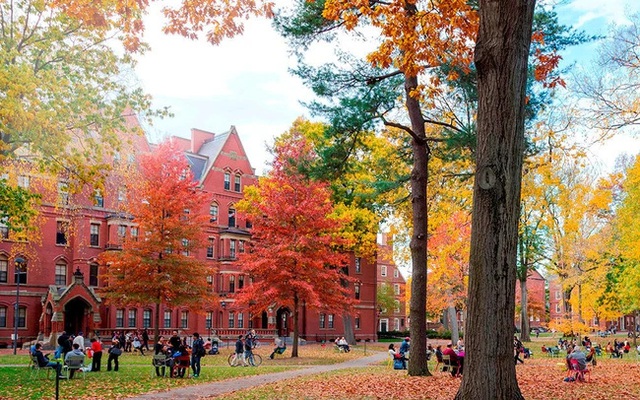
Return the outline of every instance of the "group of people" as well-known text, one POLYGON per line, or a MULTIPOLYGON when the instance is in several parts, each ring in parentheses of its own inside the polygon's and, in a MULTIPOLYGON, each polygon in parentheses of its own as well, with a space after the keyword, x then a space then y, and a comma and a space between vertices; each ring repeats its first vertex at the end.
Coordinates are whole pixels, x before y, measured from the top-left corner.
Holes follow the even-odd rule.
MULTIPOLYGON (((62 368, 63 364, 68 362, 70 356, 89 356, 92 360, 91 366, 84 369, 85 372, 99 372, 101 367, 101 363, 103 348, 101 341, 98 337, 91 338, 90 345, 85 347, 85 339, 82 332, 78 332, 76 336, 70 335, 64 330, 57 340, 58 345, 54 354, 55 361, 49 359, 49 355, 42 354, 42 343, 38 342, 30 348, 31 355, 35 357, 39 367, 44 368, 48 367, 56 370, 57 374, 61 377, 62 368)), ((73 378, 75 369, 69 369, 69 378, 73 378)), ((111 360, 108 361, 110 366, 111 360)))
POLYGON ((394 369, 407 369, 407 362, 409 354, 410 348, 410 338, 406 337, 402 342, 398 350, 395 349, 395 344, 391 343, 388 348, 388 352, 394 361, 394 369))
POLYGON ((145 348, 149 352, 149 334, 147 329, 145 329, 141 332, 137 331, 114 331, 112 335, 112 342, 117 342, 118 347, 125 352, 140 352, 143 356, 145 348))
MULTIPOLYGON (((606 352, 610 354, 613 358, 622 358, 624 353, 629 353, 631 349, 631 345, 630 345, 629 341, 625 340, 624 342, 620 341, 620 342, 615 338, 613 344, 610 342, 607 343, 606 348, 606 352)), ((638 346, 638 352, 640 352, 640 346, 638 346)))
POLYGON ((186 340, 182 340, 178 335, 178 331, 174 331, 168 341, 162 335, 154 346, 154 355, 165 355, 164 361, 161 365, 155 364, 156 376, 165 376, 165 367, 169 367, 169 377, 184 377, 187 366, 179 361, 187 359, 192 370, 192 376, 195 378, 199 377, 201 372, 201 358, 206 355, 206 346, 204 340, 197 332, 193 333, 191 346, 187 345, 186 340), (178 363, 176 368, 173 367, 178 363), (175 376, 173 373, 175 368, 175 376))
MULTIPOLYGON (((257 338, 254 330, 250 330, 246 335, 239 335, 237 340, 235 344, 235 356, 232 361, 232 366, 237 366, 241 364, 246 367, 250 365, 254 365, 253 350, 256 346, 256 342, 257 338)), ((271 356, 275 355, 275 349, 273 355, 271 356)))

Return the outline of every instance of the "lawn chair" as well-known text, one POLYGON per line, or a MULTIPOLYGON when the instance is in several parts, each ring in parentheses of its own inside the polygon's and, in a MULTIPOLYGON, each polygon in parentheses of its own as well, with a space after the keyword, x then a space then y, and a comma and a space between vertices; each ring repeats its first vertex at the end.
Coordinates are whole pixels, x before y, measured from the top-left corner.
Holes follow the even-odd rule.
POLYGON ((37 357, 34 355, 30 355, 30 362, 29 366, 30 372, 30 378, 39 377, 40 371, 46 370, 47 378, 48 379, 49 378, 49 374, 52 369, 49 367, 41 367, 38 363, 37 357))
POLYGON ((152 363, 153 367, 152 372, 152 376, 157 376, 156 370, 162 369, 161 376, 165 377, 165 370, 166 368, 170 369, 171 367, 170 363, 171 359, 164 354, 157 354, 153 356, 152 363))
MULTIPOLYGON (((82 368, 85 368, 84 362, 85 356, 83 355, 67 355, 69 356, 65 359, 62 372, 66 379, 69 379, 71 374, 70 375, 71 370, 75 370, 74 374, 77 372, 84 372, 82 368)), ((83 379, 87 378, 86 377, 86 373, 82 373, 83 379)))
POLYGON ((577 381, 584 382, 585 380, 585 375, 588 375, 588 379, 590 382, 590 376, 591 372, 588 368, 582 369, 580 369, 579 365, 577 360, 574 359, 570 359, 570 368, 568 372, 568 376, 573 375, 575 379, 576 383, 577 381))

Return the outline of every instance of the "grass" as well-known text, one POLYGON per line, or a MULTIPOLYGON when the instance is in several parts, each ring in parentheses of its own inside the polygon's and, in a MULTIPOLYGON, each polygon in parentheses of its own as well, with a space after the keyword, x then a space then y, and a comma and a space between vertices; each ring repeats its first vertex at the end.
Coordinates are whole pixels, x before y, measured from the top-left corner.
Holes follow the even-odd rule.
MULTIPOLYGON (((291 359, 290 348, 282 355, 273 360, 268 359, 272 349, 268 346, 257 349, 256 353, 263 357, 263 365, 257 368, 232 368, 228 366, 227 359, 233 348, 221 348, 221 353, 217 355, 208 355, 201 360, 202 369, 200 377, 196 379, 155 378, 155 370, 151 364, 152 360, 151 351, 145 356, 126 353, 120 356, 119 372, 106 372, 107 358, 106 351, 102 360, 101 371, 87 373, 84 380, 81 373, 69 381, 61 380, 59 384, 59 398, 70 399, 117 399, 145 393, 168 390, 174 388, 247 376, 285 371, 305 366, 332 364, 364 356, 364 346, 356 346, 350 353, 339 353, 334 351, 333 346, 307 345, 299 348, 300 357, 291 359)), ((55 399, 55 374, 52 369, 49 380, 42 371, 38 378, 32 378, 28 368, 29 358, 26 350, 22 350, 15 357, 8 350, 0 354, 0 399, 55 399)), ((367 345, 368 355, 372 354, 372 349, 381 350, 381 346, 367 345)))

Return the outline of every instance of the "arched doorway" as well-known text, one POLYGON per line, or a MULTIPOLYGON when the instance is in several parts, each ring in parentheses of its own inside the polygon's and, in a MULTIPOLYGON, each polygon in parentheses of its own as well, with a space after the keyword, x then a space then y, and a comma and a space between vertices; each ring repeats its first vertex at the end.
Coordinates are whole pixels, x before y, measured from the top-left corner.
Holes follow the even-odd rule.
POLYGON ((42 330, 44 334, 44 336, 49 336, 51 333, 52 328, 52 324, 51 320, 53 313, 53 309, 51 303, 47 303, 45 310, 43 325, 43 329, 42 330))
POLYGON ((70 334, 77 334, 81 331, 89 332, 89 326, 86 316, 90 314, 90 304, 80 297, 77 297, 67 302, 64 308, 64 330, 70 334))
POLYGON ((277 310, 276 317, 276 327, 279 337, 285 337, 289 336, 289 321, 290 311, 286 308, 281 308, 277 310))

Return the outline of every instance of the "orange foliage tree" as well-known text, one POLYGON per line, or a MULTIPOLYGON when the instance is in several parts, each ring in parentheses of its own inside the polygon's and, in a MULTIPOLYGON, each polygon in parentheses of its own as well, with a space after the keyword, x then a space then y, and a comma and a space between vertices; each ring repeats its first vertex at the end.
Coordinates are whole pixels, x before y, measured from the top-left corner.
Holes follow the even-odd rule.
POLYGON ((100 293, 111 303, 119 306, 155 304, 155 341, 159 336, 161 303, 168 307, 187 306, 197 310, 214 299, 205 279, 212 274, 211 268, 191 254, 206 245, 203 227, 209 222, 203 206, 207 201, 207 195, 198 188, 198 182, 194 180, 186 160, 179 149, 171 142, 164 142, 154 152, 140 156, 140 176, 133 175, 128 183, 127 210, 139 228, 140 238, 132 236, 124 238, 121 251, 108 251, 101 255, 101 276, 105 283, 100 293))
POLYGON ((237 209, 253 221, 252 239, 249 251, 240 255, 239 259, 242 270, 253 279, 253 284, 247 286, 240 291, 236 299, 237 305, 261 312, 276 303, 293 311, 294 338, 291 356, 298 357, 299 317, 300 307, 304 303, 307 308, 342 313, 349 311, 354 301, 349 285, 352 279, 345 274, 343 269, 347 262, 346 254, 342 251, 348 243, 340 236, 341 227, 347 221, 333 216, 334 208, 330 200, 331 193, 327 183, 310 180, 298 170, 312 149, 306 140, 299 136, 276 144, 273 171, 260 180, 258 186, 246 188, 245 199, 237 204, 237 209))

